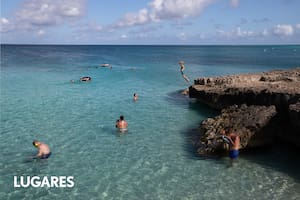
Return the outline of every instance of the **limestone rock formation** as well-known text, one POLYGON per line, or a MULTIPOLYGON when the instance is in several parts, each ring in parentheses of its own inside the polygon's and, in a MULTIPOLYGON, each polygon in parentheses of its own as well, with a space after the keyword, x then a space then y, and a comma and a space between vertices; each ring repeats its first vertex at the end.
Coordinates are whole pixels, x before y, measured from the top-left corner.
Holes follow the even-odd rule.
POLYGON ((300 97, 300 67, 295 69, 287 70, 277 70, 269 72, 253 74, 248 74, 236 75, 212 78, 200 78, 194 81, 194 85, 190 86, 189 91, 189 96, 192 98, 196 98, 200 101, 216 109, 221 109, 234 104, 240 105, 244 103, 248 105, 274 105, 277 107, 286 107, 291 104, 296 103, 300 97))
POLYGON ((199 153, 203 155, 223 151, 229 148, 224 143, 219 133, 222 128, 233 128, 234 132, 240 136, 241 140, 241 148, 251 148, 264 146, 272 143, 276 139, 291 143, 300 147, 300 68, 286 70, 276 70, 262 73, 237 75, 209 78, 200 78, 196 80, 194 85, 189 87, 189 96, 214 108, 219 109, 223 109, 220 115, 203 121, 200 126, 199 137, 194 143, 197 148, 199 153))
POLYGON ((200 126, 200 138, 195 145, 199 154, 204 155, 218 153, 228 149, 228 145, 224 141, 220 133, 222 129, 231 129, 235 133, 240 136, 241 142, 241 148, 258 147, 262 145, 271 144, 274 138, 272 126, 270 126, 271 122, 276 114, 275 106, 246 106, 244 103, 242 106, 238 106, 234 105, 222 110, 220 115, 213 118, 209 118, 203 121, 200 126))

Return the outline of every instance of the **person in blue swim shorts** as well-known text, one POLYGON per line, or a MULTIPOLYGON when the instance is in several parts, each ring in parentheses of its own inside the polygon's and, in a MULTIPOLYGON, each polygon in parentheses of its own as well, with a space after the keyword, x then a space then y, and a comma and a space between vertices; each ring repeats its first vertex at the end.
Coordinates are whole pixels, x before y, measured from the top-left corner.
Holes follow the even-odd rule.
POLYGON ((239 154, 240 142, 240 138, 237 134, 231 133, 227 134, 227 135, 230 140, 231 145, 229 153, 229 158, 230 156, 231 160, 233 160, 237 158, 239 154))

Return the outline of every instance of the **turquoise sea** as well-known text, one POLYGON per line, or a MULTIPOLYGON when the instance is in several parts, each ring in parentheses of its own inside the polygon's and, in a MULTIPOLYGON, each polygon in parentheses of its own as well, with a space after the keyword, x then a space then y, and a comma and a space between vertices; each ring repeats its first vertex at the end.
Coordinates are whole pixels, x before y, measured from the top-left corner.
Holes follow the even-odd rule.
POLYGON ((253 153, 242 153, 233 167, 228 167, 229 158, 204 158, 196 156, 191 144, 191 130, 197 128, 201 120, 216 115, 217 112, 187 97, 180 95, 181 91, 189 86, 181 76, 178 61, 184 60, 186 68, 185 72, 192 80, 204 76, 217 76, 229 74, 265 71, 275 69, 285 69, 300 66, 300 46, 295 45, 287 46, 109 46, 1 45, 1 106, 0 147, 1 151, 0 162, 0 199, 18 200, 23 199, 76 199, 80 200, 87 199, 163 200, 240 199, 300 199, 300 158, 298 153, 279 145, 270 149, 253 153), (71 188, 13 188, 13 176, 74 176, 75 186, 71 188), (49 144, 53 155, 47 160, 28 161, 28 158, 36 153, 36 149, 31 145, 34 138, 49 144), (115 121, 122 113, 129 124, 128 134, 119 135, 114 128, 115 121), (81 76, 92 76, 92 82, 78 82, 81 76), (112 64, 112 69, 98 67, 103 63, 112 64), (132 101, 133 92, 140 96, 137 102, 132 101))

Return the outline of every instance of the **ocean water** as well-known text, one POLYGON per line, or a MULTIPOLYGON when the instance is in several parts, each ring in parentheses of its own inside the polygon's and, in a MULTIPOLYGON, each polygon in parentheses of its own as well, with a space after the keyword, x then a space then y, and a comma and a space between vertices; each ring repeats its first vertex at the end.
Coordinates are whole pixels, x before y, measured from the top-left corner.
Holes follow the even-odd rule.
POLYGON ((134 200, 147 199, 153 200, 200 199, 300 199, 300 158, 296 152, 280 147, 253 154, 241 154, 237 162, 232 167, 228 166, 229 158, 209 159, 196 156, 191 144, 191 130, 197 128, 201 120, 216 115, 217 112, 206 107, 187 97, 180 95, 181 91, 189 86, 181 76, 178 61, 184 59, 186 68, 185 73, 191 80, 203 76, 216 76, 237 73, 256 72, 277 69, 286 69, 300 66, 300 46, 57 46, 1 45, 1 106, 0 147, 1 151, 0 162, 0 199, 124 199, 134 200), (14 188, 13 176, 74 176, 75 187, 71 188, 14 188), (49 144, 53 155, 47 160, 31 160, 27 159, 36 153, 36 149, 31 145, 34 138, 49 144), (115 121, 122 113, 129 124, 129 133, 120 135, 115 129, 115 121), (81 76, 92 76, 92 82, 78 82, 81 76), (103 63, 112 64, 112 69, 98 67, 103 63), (137 102, 132 101, 133 92, 140 96, 137 102))

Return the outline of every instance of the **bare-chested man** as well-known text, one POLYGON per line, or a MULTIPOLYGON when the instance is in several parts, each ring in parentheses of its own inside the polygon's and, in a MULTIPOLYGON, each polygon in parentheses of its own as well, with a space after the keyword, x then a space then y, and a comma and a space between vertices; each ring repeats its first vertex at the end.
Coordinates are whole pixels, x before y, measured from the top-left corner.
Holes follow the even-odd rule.
POLYGON ((46 159, 50 157, 51 153, 49 146, 46 144, 36 140, 35 141, 34 139, 33 144, 37 149, 38 147, 38 154, 33 158, 37 158, 46 159))
POLYGON ((133 99, 135 101, 139 100, 138 99, 138 95, 135 93, 134 92, 133 99))
POLYGON ((240 144, 240 138, 237 134, 231 133, 227 134, 228 138, 229 137, 231 144, 230 152, 229 153, 229 158, 230 156, 231 160, 233 160, 237 158, 239 154, 240 144))
POLYGON ((119 132, 123 132, 127 131, 128 124, 125 120, 123 115, 121 115, 119 120, 116 121, 116 128, 117 128, 121 131, 119 132))

